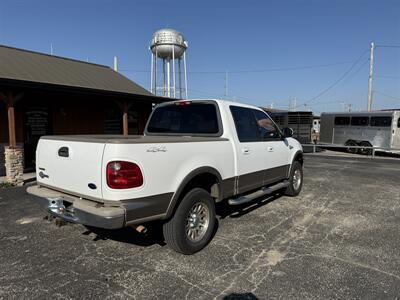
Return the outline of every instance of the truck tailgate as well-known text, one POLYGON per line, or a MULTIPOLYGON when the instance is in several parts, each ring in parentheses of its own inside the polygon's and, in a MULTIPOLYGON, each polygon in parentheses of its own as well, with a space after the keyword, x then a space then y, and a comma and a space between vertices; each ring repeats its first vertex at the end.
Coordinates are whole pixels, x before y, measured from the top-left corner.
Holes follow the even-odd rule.
POLYGON ((62 140, 57 140, 42 138, 38 143, 36 155, 36 165, 37 179, 38 183, 76 195, 81 196, 100 201, 102 200, 102 160, 105 143, 101 142, 86 142, 62 140))

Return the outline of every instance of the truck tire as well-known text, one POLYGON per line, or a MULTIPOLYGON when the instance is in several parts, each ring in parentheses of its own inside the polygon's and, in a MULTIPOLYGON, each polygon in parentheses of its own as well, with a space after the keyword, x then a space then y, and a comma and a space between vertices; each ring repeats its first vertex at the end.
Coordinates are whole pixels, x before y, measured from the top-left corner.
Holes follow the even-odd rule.
POLYGON ((174 250, 180 253, 188 255, 193 254, 201 250, 208 244, 212 237, 216 220, 215 205, 214 200, 206 190, 199 188, 194 188, 186 194, 180 203, 172 218, 163 224, 163 232, 166 243, 174 250))
POLYGON ((301 163, 297 161, 294 161, 292 165, 291 170, 289 177, 289 185, 285 191, 285 195, 292 196, 297 196, 300 192, 302 188, 303 180, 303 171, 301 163))

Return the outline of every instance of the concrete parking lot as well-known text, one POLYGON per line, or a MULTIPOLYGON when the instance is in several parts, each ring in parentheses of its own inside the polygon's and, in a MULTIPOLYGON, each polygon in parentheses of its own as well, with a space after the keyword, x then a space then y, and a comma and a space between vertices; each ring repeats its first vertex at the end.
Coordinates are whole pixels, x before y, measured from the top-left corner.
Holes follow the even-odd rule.
POLYGON ((44 214, 31 195, 27 195, 24 187, 0 190, 0 298, 45 298, 68 299, 73 298, 200 299, 290 299, 297 298, 320 299, 394 299, 400 297, 400 160, 335 157, 308 155, 305 161, 305 181, 301 195, 295 198, 281 197, 263 199, 257 203, 234 209, 223 206, 219 207, 219 228, 213 240, 207 248, 193 256, 184 256, 174 252, 164 245, 156 224, 147 236, 142 236, 130 228, 118 231, 91 231, 83 226, 70 224, 60 227, 42 218, 44 214))

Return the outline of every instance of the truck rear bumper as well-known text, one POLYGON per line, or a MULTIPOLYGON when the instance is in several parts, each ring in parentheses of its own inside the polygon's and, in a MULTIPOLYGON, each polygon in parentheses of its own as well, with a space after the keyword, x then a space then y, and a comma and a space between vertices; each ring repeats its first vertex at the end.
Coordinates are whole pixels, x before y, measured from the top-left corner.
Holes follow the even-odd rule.
POLYGON ((95 202, 82 199, 64 194, 44 187, 36 186, 31 186, 27 188, 27 192, 38 197, 39 201, 46 211, 55 216, 70 222, 79 223, 85 225, 108 229, 117 229, 125 226, 125 209, 121 207, 107 207, 95 202))

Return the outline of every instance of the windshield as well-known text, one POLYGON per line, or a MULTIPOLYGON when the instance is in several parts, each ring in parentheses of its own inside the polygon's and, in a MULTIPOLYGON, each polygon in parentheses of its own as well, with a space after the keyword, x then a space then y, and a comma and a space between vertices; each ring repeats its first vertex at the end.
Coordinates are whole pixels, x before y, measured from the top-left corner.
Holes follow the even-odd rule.
POLYGON ((147 133, 187 134, 204 135, 214 135, 219 133, 218 119, 216 105, 209 103, 195 103, 187 101, 188 102, 177 102, 173 104, 156 108, 152 115, 147 128, 147 133))

